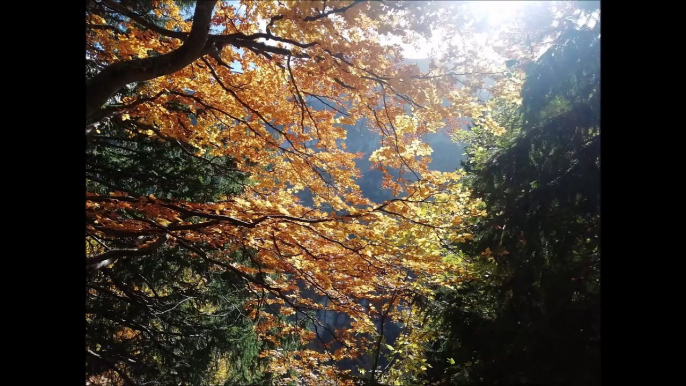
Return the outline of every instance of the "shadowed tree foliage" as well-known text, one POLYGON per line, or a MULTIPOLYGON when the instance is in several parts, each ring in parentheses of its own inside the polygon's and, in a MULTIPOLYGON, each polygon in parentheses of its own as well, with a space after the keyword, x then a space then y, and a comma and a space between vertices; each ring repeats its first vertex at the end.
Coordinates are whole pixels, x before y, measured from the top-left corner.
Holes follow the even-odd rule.
POLYGON ((489 216, 479 224, 474 242, 463 252, 474 257, 474 264, 479 280, 465 281, 454 291, 441 291, 436 297, 443 310, 441 321, 434 327, 442 331, 444 339, 436 343, 430 376, 444 384, 487 384, 600 385, 599 277, 600 273, 600 67, 600 22, 592 28, 570 29, 561 34, 550 49, 529 68, 522 92, 523 102, 519 109, 502 109, 498 118, 511 132, 497 139, 475 128, 467 148, 469 159, 464 167, 472 174, 470 180, 473 191, 485 201, 489 216))
POLYGON ((109 268, 103 268, 87 277, 86 326, 86 375, 92 384, 147 384, 158 385, 179 384, 198 385, 237 384, 257 384, 263 376, 257 356, 262 347, 252 329, 253 322, 244 312, 242 305, 249 293, 238 276, 229 272, 218 272, 209 265, 179 249, 164 248, 155 252, 153 260, 149 256, 125 258, 109 268))
MULTIPOLYGON (((206 201, 217 201, 224 197, 239 193, 248 181, 247 175, 236 171, 234 163, 230 158, 199 156, 195 154, 195 150, 173 140, 167 141, 153 138, 141 132, 138 126, 112 120, 98 127, 99 132, 89 136, 86 155, 86 176, 90 181, 87 187, 93 191, 103 194, 112 191, 125 191, 133 195, 154 195, 161 198, 170 198, 206 201)), ((183 110, 185 106, 168 104, 167 108, 183 110)))
MULTIPOLYGON (((174 246, 162 246, 147 255, 124 255, 111 257, 117 263, 97 270, 87 270, 86 283, 86 379, 91 385, 153 385, 186 384, 190 385, 255 384, 267 382, 258 353, 266 347, 253 332, 253 320, 245 315, 244 304, 252 295, 242 278, 230 271, 219 271, 206 261, 190 255, 190 251, 174 246)), ((112 120, 100 125, 87 137, 86 164, 87 189, 104 194, 113 191, 180 199, 210 201, 225 199, 242 191, 247 179, 245 175, 234 171, 232 161, 224 156, 212 159, 199 156, 178 142, 155 139, 137 132, 135 126, 112 120)), ((147 241, 143 237, 111 232, 102 237, 90 236, 86 238, 87 255, 91 258, 116 250, 134 249, 147 241)), ((233 254, 234 259, 249 265, 252 255, 248 249, 233 254)), ((170 109, 188 109, 180 105, 168 105, 170 109)), ((122 213, 132 217, 141 215, 122 213)))

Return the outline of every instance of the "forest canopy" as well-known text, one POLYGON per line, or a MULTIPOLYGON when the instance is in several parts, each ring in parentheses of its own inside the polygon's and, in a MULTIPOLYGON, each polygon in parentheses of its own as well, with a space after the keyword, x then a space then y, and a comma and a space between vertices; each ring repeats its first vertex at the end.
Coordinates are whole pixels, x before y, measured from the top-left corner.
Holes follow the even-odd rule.
POLYGON ((86 383, 90 385, 187 385, 526 384, 599 385, 599 222, 600 10, 597 2, 533 2, 507 7, 507 17, 494 17, 493 9, 471 2, 379 1, 274 1, 86 0, 86 383), (361 124, 381 139, 367 159, 391 198, 374 202, 359 187, 361 152, 346 147, 351 125, 361 124), (430 168, 433 150, 425 138, 442 132, 463 146, 465 155, 455 154, 455 171, 443 172, 430 168), (345 325, 327 323, 327 315, 344 315, 345 325), (407 58, 410 52, 428 54, 426 63, 407 58))

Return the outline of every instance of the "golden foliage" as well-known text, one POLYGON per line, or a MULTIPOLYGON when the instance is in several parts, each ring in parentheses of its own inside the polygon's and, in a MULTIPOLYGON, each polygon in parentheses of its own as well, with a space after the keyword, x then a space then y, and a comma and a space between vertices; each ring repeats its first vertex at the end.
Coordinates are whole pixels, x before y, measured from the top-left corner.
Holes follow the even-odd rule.
MULTIPOLYGON (((479 118, 489 109, 474 96, 485 73, 497 80, 492 92, 515 98, 519 84, 497 77, 500 70, 457 44, 449 47, 447 58, 434 62, 426 73, 416 65, 404 63, 400 46, 380 44, 381 33, 393 34, 413 43, 439 26, 466 39, 472 34, 468 25, 456 20, 456 4, 415 2, 243 1, 239 3, 219 2, 212 19, 212 32, 233 38, 216 53, 204 55, 179 71, 140 83, 137 95, 113 101, 114 119, 126 124, 129 130, 195 147, 198 156, 227 156, 236 160, 239 171, 249 174, 252 182, 241 196, 219 202, 184 202, 114 193, 109 196, 87 195, 88 234, 108 241, 122 233, 145 236, 170 235, 167 243, 179 245, 223 268, 239 273, 257 293, 268 293, 286 316, 324 307, 300 296, 298 282, 329 298, 328 310, 347 313, 354 319, 350 329, 335 332, 345 346, 335 352, 320 353, 310 350, 286 353, 276 350, 262 354, 272 359, 271 370, 287 378, 295 372, 303 383, 321 384, 321 379, 334 379, 342 373, 331 361, 363 355, 367 341, 355 334, 378 334, 375 323, 385 310, 359 305, 363 298, 374 304, 409 304, 416 294, 426 294, 427 285, 459 280, 459 270, 444 261, 444 244, 471 239, 468 218, 484 214, 460 182, 460 174, 431 171, 428 167, 432 150, 422 137, 439 130, 460 131, 460 118, 479 118), (373 166, 383 172, 383 186, 392 190, 396 198, 377 204, 364 197, 355 179, 361 175, 354 162, 359 155, 349 152, 341 145, 347 134, 343 124, 352 124, 363 118, 382 138, 382 146, 370 156, 373 166), (258 270, 231 261, 230 252, 246 247, 256 251, 256 260, 270 276, 258 279, 258 270), (198 119, 193 123, 187 114, 167 108, 173 102, 188 105, 198 119), (302 206, 296 194, 306 188, 313 194, 314 207, 302 206), (316 111, 305 102, 318 99, 328 107, 316 111), (137 212, 148 220, 118 216, 121 211, 137 212)), ((128 18, 110 28, 92 28, 87 32, 88 58, 106 64, 175 51, 184 44, 172 31, 190 32, 193 22, 187 22, 172 0, 157 1, 156 15, 172 21, 154 30, 128 18)), ((299 334, 304 341, 317 339, 311 331, 290 326, 284 319, 256 311, 261 301, 256 298, 249 316, 255 318, 262 338, 278 343, 276 331, 299 334)), ((409 332, 398 351, 413 352, 429 337, 419 337, 411 312, 391 305, 387 317, 404 320, 409 332)), ((106 25, 105 19, 93 11, 86 17, 90 25, 106 25)), ((405 368, 422 371, 421 356, 405 368)), ((88 255, 96 254, 97 244, 87 240, 88 255)), ((503 130, 488 120, 494 131, 503 130)))

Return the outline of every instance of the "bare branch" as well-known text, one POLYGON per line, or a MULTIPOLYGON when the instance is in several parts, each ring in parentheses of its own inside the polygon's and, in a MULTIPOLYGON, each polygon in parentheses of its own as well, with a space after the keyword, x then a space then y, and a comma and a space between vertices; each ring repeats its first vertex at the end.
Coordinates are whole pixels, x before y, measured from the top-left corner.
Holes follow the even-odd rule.
POLYGON ((306 17, 302 20, 307 21, 314 21, 323 18, 327 17, 332 14, 338 13, 342 13, 355 6, 363 2, 359 0, 355 0, 355 1, 347 6, 346 6, 339 8, 335 8, 327 12, 321 13, 319 15, 306 17))

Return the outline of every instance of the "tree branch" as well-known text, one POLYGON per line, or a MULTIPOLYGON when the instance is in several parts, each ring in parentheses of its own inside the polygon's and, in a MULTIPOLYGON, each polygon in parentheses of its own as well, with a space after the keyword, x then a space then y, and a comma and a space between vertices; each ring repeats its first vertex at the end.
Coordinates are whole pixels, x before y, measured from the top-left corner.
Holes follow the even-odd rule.
POLYGON ((155 57, 116 62, 106 68, 87 83, 86 112, 87 117, 98 111, 103 104, 115 93, 129 83, 148 80, 164 75, 168 75, 180 70, 191 63, 202 55, 209 35, 211 15, 217 0, 198 1, 195 9, 193 26, 188 37, 180 48, 169 53, 155 57))
POLYGON ((120 4, 110 0, 105 0, 101 3, 107 7, 118 12, 123 15, 129 18, 147 29, 158 33, 167 36, 177 38, 181 40, 185 41, 188 36, 188 34, 181 32, 172 31, 158 26, 148 21, 144 18, 138 14, 133 12, 126 7, 120 4))
POLYGON ((111 250, 98 255, 87 258, 86 263, 86 268, 90 270, 97 270, 107 266, 121 257, 126 256, 150 254, 166 242, 168 238, 168 234, 158 238, 157 240, 150 244, 141 248, 128 248, 111 250))
POLYGON ((356 0, 350 4, 346 6, 339 8, 335 8, 330 11, 318 14, 319 15, 306 17, 302 20, 307 21, 314 21, 323 18, 327 17, 332 14, 337 13, 342 13, 362 2, 361 0, 356 0))

